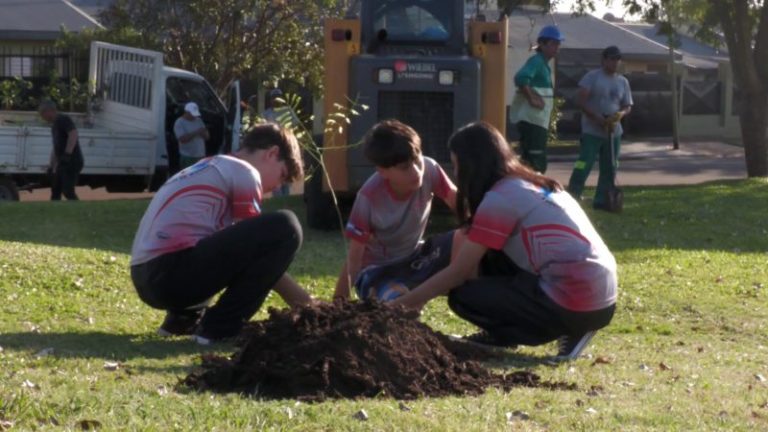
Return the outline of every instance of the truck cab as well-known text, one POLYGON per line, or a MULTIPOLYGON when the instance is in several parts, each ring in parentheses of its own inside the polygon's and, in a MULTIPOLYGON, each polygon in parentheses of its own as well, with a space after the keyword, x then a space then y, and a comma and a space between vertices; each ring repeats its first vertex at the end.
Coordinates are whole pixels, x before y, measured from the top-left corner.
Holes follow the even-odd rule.
MULTIPOLYGON (((175 122, 183 113, 184 105, 188 102, 196 102, 200 109, 202 119, 209 131, 211 138, 206 143, 206 155, 232 151, 239 143, 240 109, 239 83, 235 81, 229 86, 227 102, 222 101, 210 84, 200 74, 164 65, 162 53, 98 42, 94 42, 91 49, 90 79, 95 88, 93 111, 94 125, 120 130, 126 128, 153 134, 154 169, 149 181, 139 181, 135 178, 103 177, 92 179, 91 184, 102 183, 109 191, 132 192, 157 189, 167 177, 178 170, 179 153, 177 141, 173 129, 175 122)), ((88 165, 88 154, 86 153, 86 170, 88 165)))
POLYGON ((184 113, 184 105, 190 101, 196 101, 200 110, 202 119, 209 131, 211 138, 206 144, 206 154, 211 155, 219 153, 226 153, 237 149, 239 141, 240 109, 239 105, 240 101, 239 83, 235 81, 229 87, 226 100, 222 100, 211 86, 204 78, 197 74, 177 68, 164 67, 166 101, 165 106, 165 124, 164 131, 166 139, 166 149, 169 168, 171 174, 177 172, 179 155, 177 140, 173 132, 174 122, 184 113))
MULTIPOLYGON (((174 122, 183 112, 183 105, 193 100, 200 106, 202 117, 211 135, 206 147, 208 155, 236 150, 239 142, 240 110, 239 84, 235 82, 230 86, 227 103, 222 101, 207 81, 197 74, 163 65, 163 53, 93 41, 91 48, 89 80, 92 93, 87 113, 67 113, 74 121, 78 129, 79 142, 85 161, 79 184, 94 187, 106 187, 109 192, 138 192, 157 189, 164 182, 173 166, 176 141, 173 131, 174 122)), ((19 190, 45 187, 49 184, 48 167, 52 144, 50 125, 43 123, 36 112, 0 111, 0 200, 19 200, 19 190)))

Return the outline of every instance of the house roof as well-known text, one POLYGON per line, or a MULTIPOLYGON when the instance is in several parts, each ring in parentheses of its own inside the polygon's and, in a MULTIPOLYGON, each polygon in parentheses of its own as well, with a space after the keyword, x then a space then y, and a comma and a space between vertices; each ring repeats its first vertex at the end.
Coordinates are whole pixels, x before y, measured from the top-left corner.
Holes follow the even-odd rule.
POLYGON ((66 0, 0 0, 0 40, 52 40, 58 38, 62 26, 72 31, 79 31, 85 28, 95 28, 101 26, 96 20, 66 0))
POLYGON ((614 24, 591 15, 574 16, 569 13, 559 13, 543 14, 538 11, 523 10, 513 13, 510 17, 510 44, 527 44, 534 45, 539 31, 546 25, 556 24, 564 35, 565 40, 561 49, 601 50, 609 45, 617 45, 625 56, 661 57, 668 56, 667 48, 663 45, 614 24))
MULTIPOLYGON (((686 34, 678 34, 680 45, 674 49, 683 56, 683 63, 690 67, 707 69, 708 68, 716 68, 719 62, 725 61, 729 60, 728 53, 726 47, 718 48, 705 44, 686 34)), ((657 25, 648 23, 619 23, 618 26, 668 47, 667 36, 659 34, 657 25)))
POLYGON ((110 6, 116 0, 67 0, 71 3, 92 17, 98 19, 99 13, 110 6))

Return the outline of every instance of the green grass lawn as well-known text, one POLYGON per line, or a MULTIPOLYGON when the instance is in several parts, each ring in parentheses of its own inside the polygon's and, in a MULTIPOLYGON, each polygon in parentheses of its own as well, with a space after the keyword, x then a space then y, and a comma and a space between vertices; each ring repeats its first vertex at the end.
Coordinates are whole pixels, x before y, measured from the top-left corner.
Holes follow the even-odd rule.
MULTIPOLYGON (((753 180, 690 187, 627 189, 625 214, 589 213, 619 262, 620 294, 616 317, 609 327, 598 333, 585 358, 552 367, 543 360, 556 349, 551 345, 509 352, 508 359, 493 367, 531 369, 545 378, 577 383, 579 391, 557 391, 521 388, 506 394, 492 389, 482 396, 407 401, 410 411, 400 410, 397 400, 381 399, 299 404, 292 400, 266 401, 235 395, 199 394, 176 390, 175 385, 198 361, 203 349, 184 339, 164 340, 153 335, 163 314, 142 304, 133 291, 128 272, 130 243, 147 201, 1 204, 0 214, 0 430, 75 430, 85 419, 99 422, 104 430, 493 430, 682 430, 768 430, 768 262, 768 182, 753 180), (506 412, 525 411, 530 418, 507 420, 506 412), (370 415, 366 423, 352 417, 361 408, 370 415)), ((302 251, 289 271, 316 296, 329 299, 344 252, 339 234, 307 231, 302 251)), ((444 301, 435 301, 427 307, 422 320, 442 332, 467 333, 474 329, 451 314, 444 301)), ((301 203, 296 197, 272 200, 267 207, 292 207, 301 215, 301 203)), ((271 295, 268 306, 282 306, 281 300, 271 295)))

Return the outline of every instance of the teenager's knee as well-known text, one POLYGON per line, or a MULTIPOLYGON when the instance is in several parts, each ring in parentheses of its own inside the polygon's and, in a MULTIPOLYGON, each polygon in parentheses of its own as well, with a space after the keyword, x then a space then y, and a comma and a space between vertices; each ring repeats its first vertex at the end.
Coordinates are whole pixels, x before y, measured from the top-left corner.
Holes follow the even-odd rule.
POLYGON ((284 241, 287 248, 294 252, 299 249, 303 241, 303 233, 301 225, 296 215, 291 210, 280 210, 270 215, 272 219, 271 227, 281 240, 284 241))
POLYGON ((448 294, 448 305, 451 310, 459 316, 462 317, 466 316, 466 306, 471 297, 472 291, 468 284, 464 284, 451 290, 448 294))

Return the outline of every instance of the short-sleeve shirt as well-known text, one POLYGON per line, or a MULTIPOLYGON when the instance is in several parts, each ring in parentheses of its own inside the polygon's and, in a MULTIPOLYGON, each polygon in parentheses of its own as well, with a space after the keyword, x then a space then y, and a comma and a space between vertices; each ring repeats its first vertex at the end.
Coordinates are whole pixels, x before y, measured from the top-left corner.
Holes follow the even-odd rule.
POLYGON ((259 172, 249 164, 234 157, 221 155, 202 160, 178 173, 166 182, 155 195, 143 217, 133 243, 131 265, 141 264, 159 256, 195 246, 197 242, 238 221, 260 215, 261 211, 262 192, 261 179, 259 172))
MULTIPOLYGON (((54 120, 51 129, 54 151, 55 155, 60 158, 65 152, 70 132, 76 129, 76 125, 70 117, 64 114, 58 114, 54 120)), ((78 142, 77 142, 73 151, 73 155, 76 156, 81 154, 81 150, 78 142)))
POLYGON ((547 59, 540 52, 529 58, 521 69, 514 75, 514 82, 517 88, 528 86, 541 97, 544 103, 543 109, 535 108, 530 105, 528 101, 520 91, 515 93, 509 112, 512 123, 526 122, 545 129, 549 128, 550 119, 554 104, 554 97, 551 68, 547 59))
POLYGON ((399 199, 395 196, 388 182, 376 172, 366 182, 358 193, 345 230, 347 237, 366 244, 363 265, 390 263, 408 257, 416 248, 421 240, 427 225, 433 196, 437 196, 446 201, 453 191, 453 184, 437 162, 430 158, 422 156, 424 164, 424 173, 421 187, 407 198, 399 199))
POLYGON ((553 88, 552 79, 552 73, 547 59, 541 53, 537 53, 529 58, 523 66, 515 75, 514 80, 515 86, 519 88, 526 86, 537 88, 553 88))
MULTIPOLYGON (((202 136, 197 135, 193 139, 186 143, 179 142, 179 151, 181 155, 196 158, 200 158, 205 156, 205 141, 202 136)), ((180 137, 205 127, 204 122, 198 117, 193 120, 188 120, 182 116, 177 119, 174 125, 174 133, 178 141, 180 137)))
MULTIPOLYGON (((608 75, 601 69, 596 69, 587 73, 579 82, 579 87, 589 90, 589 97, 586 104, 596 115, 613 115, 623 107, 633 105, 633 101, 629 81, 622 75, 618 74, 608 75)), ((581 121, 582 133, 605 138, 609 137, 607 132, 589 119, 586 115, 582 115, 581 121)), ((617 123, 614 133, 614 137, 620 137, 623 132, 622 123, 617 123)))
POLYGON ((495 250, 502 250, 520 268, 540 276, 540 287, 551 299, 564 308, 574 311, 594 311, 610 306, 616 302, 617 280, 615 259, 579 205, 566 191, 550 191, 518 178, 507 177, 498 182, 486 193, 475 214, 468 235, 469 240, 495 250))

